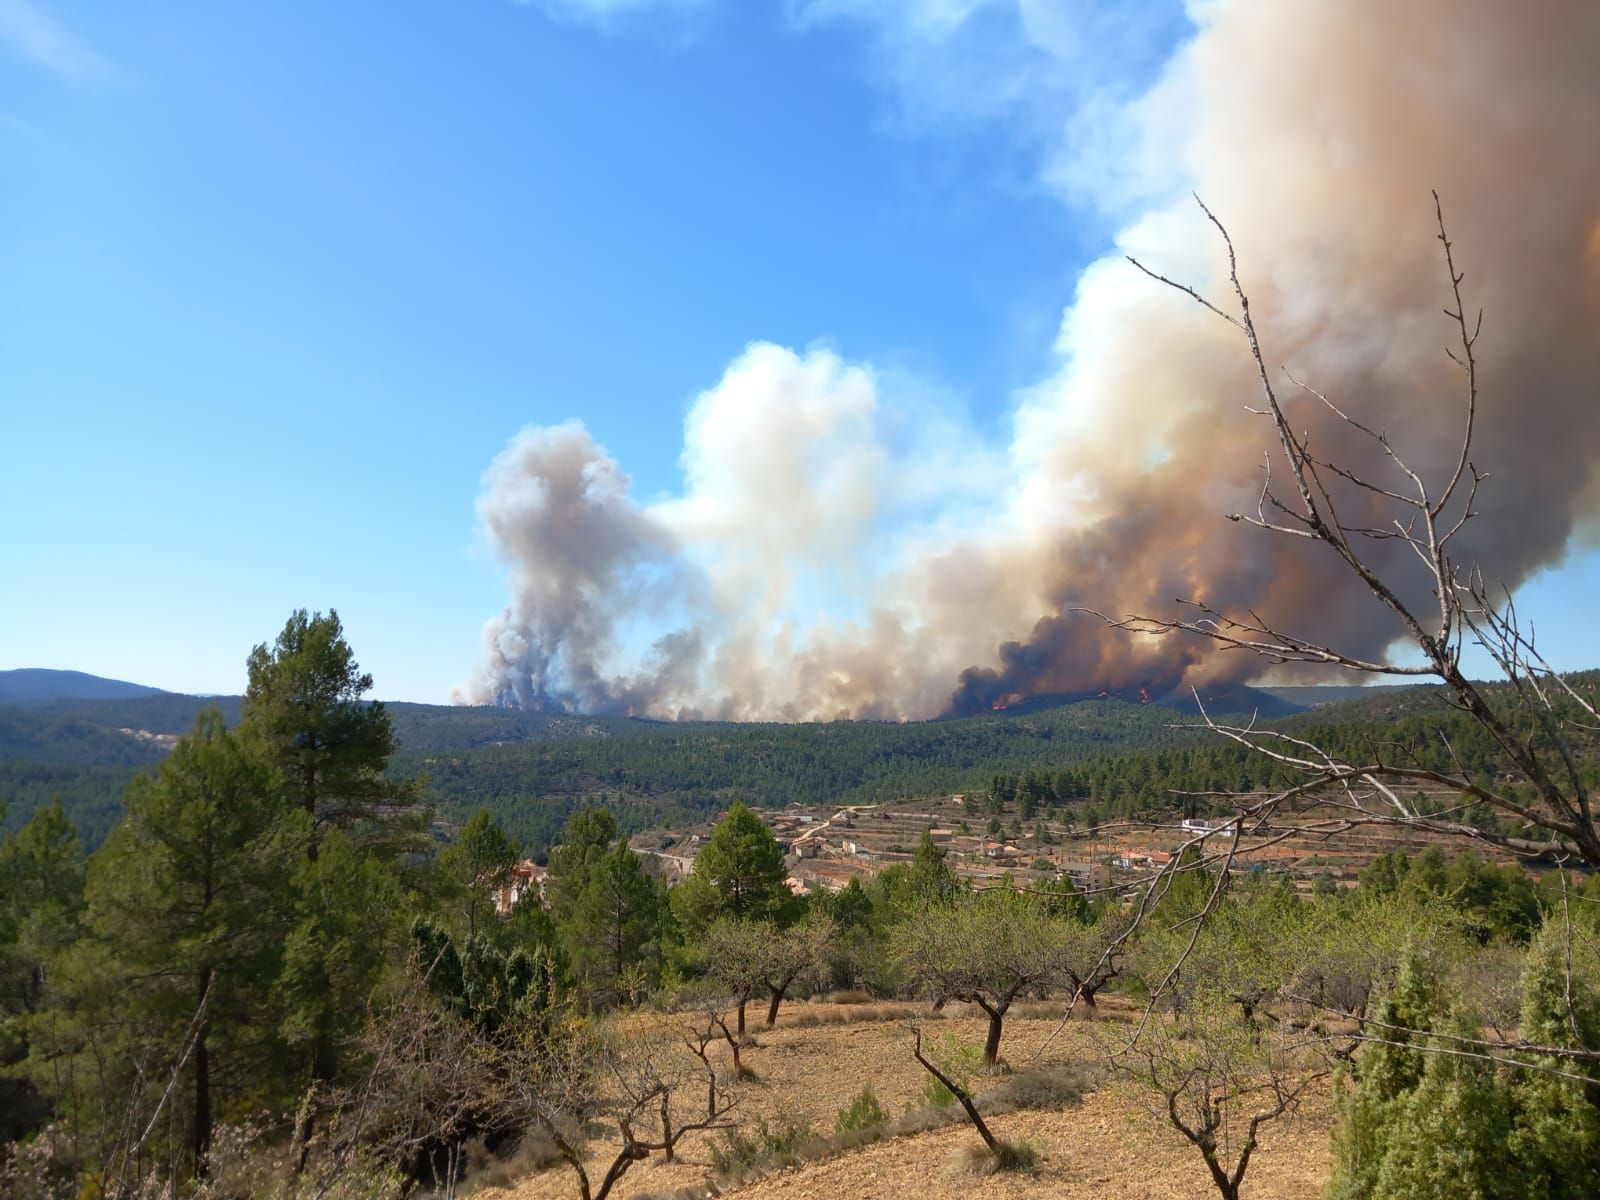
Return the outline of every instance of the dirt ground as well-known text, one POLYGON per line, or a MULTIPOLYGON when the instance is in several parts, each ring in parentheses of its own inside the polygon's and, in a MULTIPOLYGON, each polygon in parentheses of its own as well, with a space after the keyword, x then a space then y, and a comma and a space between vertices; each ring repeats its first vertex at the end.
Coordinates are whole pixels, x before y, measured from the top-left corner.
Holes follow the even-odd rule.
MULTIPOLYGON (((1088 1094, 1079 1106, 1061 1111, 1021 1111, 990 1118, 997 1137, 1033 1146, 1040 1159, 1031 1171, 978 1177, 961 1167, 962 1150, 982 1143, 965 1122, 929 1132, 895 1137, 712 1193, 749 1200, 862 1200, 911 1195, 919 1200, 954 1200, 961 1197, 1169 1200, 1196 1200, 1215 1195, 1198 1152, 1122 1087, 1108 1084, 1088 1094)), ((759 1077, 744 1086, 734 1118, 747 1126, 759 1119, 808 1121, 818 1134, 832 1133, 836 1115, 869 1083, 892 1118, 919 1106, 928 1077, 911 1057, 909 1032, 884 1008, 799 1004, 786 1008, 776 1030, 751 1026, 758 1045, 745 1051, 745 1062, 759 1077)), ((1310 1092, 1294 1120, 1268 1126, 1247 1172, 1243 1194, 1263 1200, 1316 1200, 1329 1176, 1330 1095, 1324 1085, 1310 1092)), ((1052 1033, 1055 1038, 1036 1060, 1039 1065, 1094 1060, 1097 1041, 1126 1035, 1130 1013, 1106 1005, 1095 1019, 1061 1023, 1037 1006, 1007 1020, 1001 1056, 1017 1070, 1027 1069, 1052 1033)), ((712 1176, 709 1140, 699 1133, 686 1138, 673 1165, 656 1156, 632 1169, 612 1194, 617 1197, 661 1196, 706 1185, 712 1176)), ((576 1178, 568 1168, 553 1167, 476 1190, 478 1200, 569 1200, 577 1196, 576 1178)), ((980 1041, 986 1025, 978 1018, 955 1016, 928 1022, 929 1038, 954 1033, 971 1042, 980 1041)), ((590 1177, 597 1182, 615 1145, 599 1140, 590 1177)), ((976 1089, 998 1086, 1002 1080, 979 1078, 976 1089)))

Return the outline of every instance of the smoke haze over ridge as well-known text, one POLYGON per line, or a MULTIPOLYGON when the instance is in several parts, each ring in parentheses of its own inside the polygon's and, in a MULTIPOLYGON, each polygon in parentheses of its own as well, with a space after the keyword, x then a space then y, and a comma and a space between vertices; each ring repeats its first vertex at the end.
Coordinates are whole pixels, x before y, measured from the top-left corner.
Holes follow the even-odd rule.
MULTIPOLYGON (((1179 595, 1229 610, 1249 606, 1375 657, 1395 631, 1332 559, 1222 520, 1223 513, 1253 508, 1271 427, 1244 409, 1255 397, 1251 362, 1235 330, 1129 267, 1124 253, 1225 300, 1221 249, 1186 193, 1193 187, 1231 228, 1268 355, 1383 430, 1425 474, 1448 470, 1458 449, 1460 386, 1445 356, 1447 280, 1432 226, 1430 187, 1442 195, 1471 305, 1485 308, 1477 463, 1491 474, 1469 547, 1511 588, 1559 556, 1596 511, 1595 453, 1600 440, 1600 73, 1600 10, 1580 0, 1511 7, 1485 0, 1390 5, 1280 0, 1195 5, 1196 30, 1148 91, 1118 114, 1131 170, 1147 171, 1158 146, 1164 201, 1128 217, 1111 252, 1083 272, 1060 327, 1058 370, 1017 397, 1009 444, 989 445, 902 380, 828 351, 753 343, 691 407, 685 423, 682 492, 652 503, 633 496, 625 471, 579 423, 523 430, 487 470, 478 508, 490 543, 509 565, 510 604, 486 625, 479 667, 457 698, 583 710, 740 719, 910 718, 993 707, 1040 694, 1217 684, 1248 677, 1260 664, 1190 641, 1125 638, 1069 609, 1165 614, 1179 595)), ((1328 429, 1322 454, 1365 463, 1369 453, 1328 429)))

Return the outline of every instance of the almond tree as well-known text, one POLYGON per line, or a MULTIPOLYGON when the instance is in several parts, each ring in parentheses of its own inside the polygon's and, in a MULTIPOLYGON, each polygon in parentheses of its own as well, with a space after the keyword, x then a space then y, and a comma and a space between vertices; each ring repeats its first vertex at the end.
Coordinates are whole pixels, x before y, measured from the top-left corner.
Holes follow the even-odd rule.
POLYGON ((775 929, 767 944, 764 980, 770 995, 766 1024, 769 1028, 775 1025, 781 1004, 792 986, 798 981, 818 978, 826 973, 836 930, 833 921, 826 917, 814 917, 810 920, 780 932, 775 929))
POLYGON ((1151 1021, 1137 1041, 1112 1053, 1109 1060, 1116 1073, 1159 1118, 1164 1120, 1199 1152, 1221 1200, 1236 1200, 1264 1126, 1293 1114, 1308 1086, 1330 1073, 1315 1053, 1317 1038, 1281 1025, 1265 1030, 1234 1015, 1230 998, 1200 994, 1171 1021, 1151 1021))
POLYGON ((998 1057, 1004 1019, 1014 1000, 1025 994, 1043 994, 1063 984, 1069 964, 1071 934, 1066 924, 1050 916, 1031 898, 1008 892, 986 892, 949 907, 936 907, 900 924, 893 933, 892 950, 913 989, 934 1002, 935 1009, 953 1000, 977 1004, 990 1021, 984 1049, 984 1064, 993 1065, 998 1057))
POLYGON ((737 1013, 737 1033, 742 1037, 746 1031, 746 1011, 749 1001, 768 989, 774 948, 779 932, 771 922, 725 918, 714 922, 706 932, 701 948, 706 964, 707 977, 729 998, 737 1013))

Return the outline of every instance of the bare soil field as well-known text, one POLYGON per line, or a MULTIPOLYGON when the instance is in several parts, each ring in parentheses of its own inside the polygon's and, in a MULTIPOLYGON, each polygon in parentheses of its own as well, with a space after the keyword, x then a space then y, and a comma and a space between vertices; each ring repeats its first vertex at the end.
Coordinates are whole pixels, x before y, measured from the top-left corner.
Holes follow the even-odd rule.
MULTIPOLYGON (((631 1169, 613 1196, 723 1195, 759 1200, 863 1200, 903 1196, 939 1200, 967 1197, 1199 1200, 1215 1195, 1198 1152, 1122 1085, 1106 1083, 1087 1094, 1078 1106, 1059 1111, 1017 1111, 989 1119, 998 1138, 1030 1144, 1039 1155, 1036 1168, 1016 1173, 976 1176, 961 1165, 963 1151, 982 1142, 965 1121, 927 1132, 894 1137, 710 1192, 713 1173, 710 1137, 694 1134, 681 1145, 678 1161, 667 1165, 658 1154, 631 1169)), ((757 1044, 744 1054, 758 1078, 743 1085, 735 1118, 748 1128, 758 1121, 808 1121, 818 1134, 832 1134, 837 1113, 869 1082, 892 1118, 920 1106, 928 1077, 911 1057, 911 1037, 896 1016, 910 1005, 852 1006, 815 1003, 787 1007, 776 1029, 751 1028, 757 1044)), ((1323 1084, 1310 1093, 1295 1119, 1267 1127, 1247 1173, 1244 1194, 1262 1200, 1316 1200, 1329 1176, 1330 1090, 1323 1084)), ((1099 1041, 1127 1036, 1132 1013, 1112 1002, 1089 1021, 1075 1017, 1045 1046, 1061 1024, 1045 1005, 1030 1006, 1007 1021, 1001 1056, 1014 1068, 1094 1060, 1099 1041)), ((569 1200, 577 1195, 575 1175, 562 1165, 523 1175, 475 1194, 483 1200, 569 1200)), ((927 1023, 930 1039, 954 1033, 970 1042, 980 1041, 986 1025, 981 1019, 956 1014, 927 1023)), ((616 1143, 598 1139, 591 1176, 597 1180, 616 1143)), ((978 1077, 975 1091, 1003 1085, 1003 1077, 978 1077)))

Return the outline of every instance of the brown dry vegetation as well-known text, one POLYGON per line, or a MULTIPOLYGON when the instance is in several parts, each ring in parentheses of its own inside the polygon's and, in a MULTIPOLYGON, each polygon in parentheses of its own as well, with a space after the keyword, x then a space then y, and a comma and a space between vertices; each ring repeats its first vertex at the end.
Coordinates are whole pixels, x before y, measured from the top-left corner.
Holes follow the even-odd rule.
MULTIPOLYGON (((1040 1155, 1033 1171, 979 1178, 960 1167, 962 1152, 981 1144, 970 1125, 960 1122, 928 1132, 893 1137, 819 1161, 781 1169, 741 1185, 723 1185, 719 1194, 758 1200, 843 1200, 903 1196, 940 1200, 969 1196, 1201 1200, 1213 1194, 1198 1153, 1122 1086, 1106 1085, 1065 1111, 1020 1111, 989 1118, 995 1134, 1006 1141, 1029 1143, 1040 1155)), ((745 1054, 758 1079, 744 1086, 735 1118, 749 1127, 759 1119, 807 1121, 819 1135, 833 1132, 835 1116, 868 1083, 893 1118, 919 1105, 928 1077, 911 1058, 909 1035, 898 1019, 906 1006, 808 1004, 787 1009, 776 1030, 754 1030, 757 1045, 745 1054)), ((1265 1199, 1315 1200, 1329 1177, 1329 1090, 1322 1084, 1309 1095, 1296 1120, 1267 1127, 1247 1177, 1244 1194, 1265 1199)), ((710 1139, 698 1134, 686 1140, 674 1165, 655 1157, 633 1169, 620 1192, 621 1196, 661 1196, 705 1186, 712 1176, 710 1139)), ((1041 1065, 1093 1060, 1097 1041, 1126 1033, 1132 1011, 1112 1001, 1091 1020, 1073 1019, 1039 1058, 1041 1065)), ((1006 1023, 1002 1057, 1020 1071, 1057 1027, 1060 1005, 1024 1007, 1006 1023)), ((504 1187, 479 1189, 480 1200, 567 1200, 576 1194, 570 1170, 558 1167, 527 1175, 504 1187)), ((931 1024, 930 1034, 954 1033, 980 1045, 986 1022, 959 1012, 931 1024)), ((1003 1078, 979 1076, 973 1087, 980 1094, 1003 1083, 1003 1078)), ((596 1162, 612 1150, 603 1135, 594 1144, 596 1162)))

